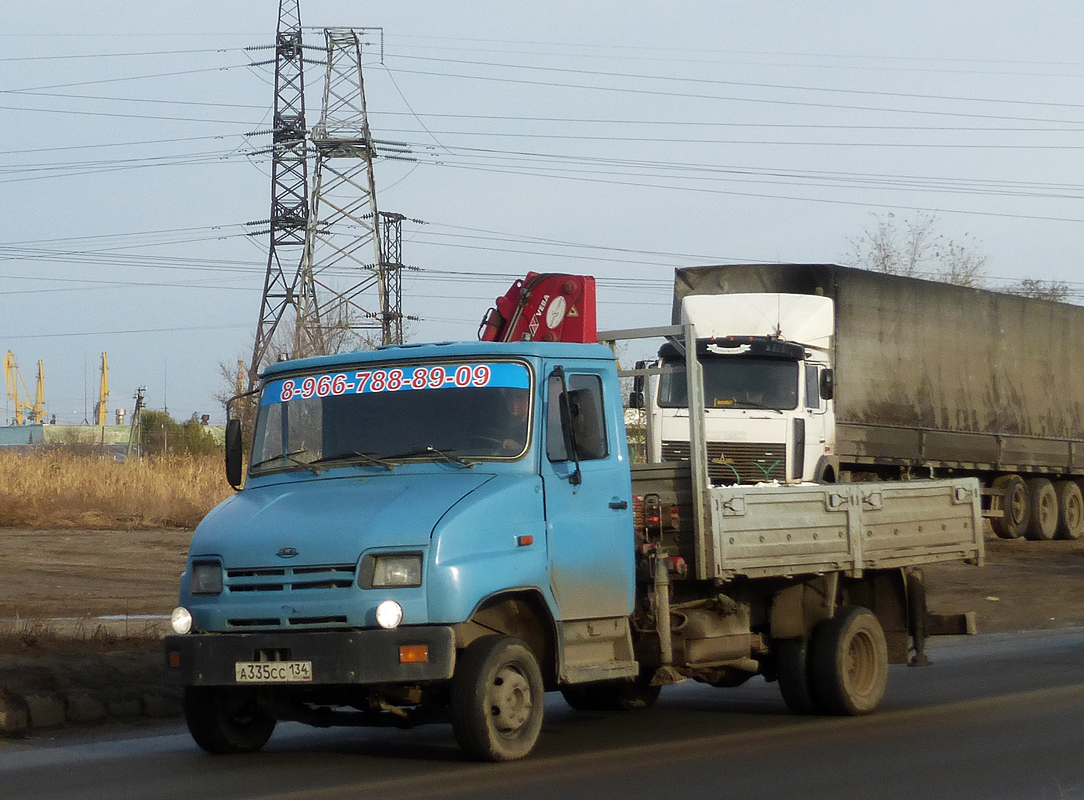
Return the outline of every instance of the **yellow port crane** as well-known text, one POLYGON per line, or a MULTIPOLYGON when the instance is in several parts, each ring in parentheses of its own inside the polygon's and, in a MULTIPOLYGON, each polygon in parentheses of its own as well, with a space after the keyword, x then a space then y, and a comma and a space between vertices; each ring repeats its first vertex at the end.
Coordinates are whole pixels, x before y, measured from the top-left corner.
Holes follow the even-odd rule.
POLYGON ((94 424, 100 426, 106 425, 107 421, 109 388, 108 390, 108 372, 107 355, 104 351, 101 355, 101 371, 99 400, 95 403, 94 410, 94 424))
POLYGON ((13 352, 8 350, 4 360, 5 379, 8 397, 14 402, 14 421, 16 425, 24 425, 24 411, 29 412, 33 424, 38 425, 44 424, 45 413, 44 406, 44 377, 43 362, 39 359, 35 401, 32 405, 29 401, 30 394, 21 375, 13 352), (21 385, 23 397, 18 393, 21 385))

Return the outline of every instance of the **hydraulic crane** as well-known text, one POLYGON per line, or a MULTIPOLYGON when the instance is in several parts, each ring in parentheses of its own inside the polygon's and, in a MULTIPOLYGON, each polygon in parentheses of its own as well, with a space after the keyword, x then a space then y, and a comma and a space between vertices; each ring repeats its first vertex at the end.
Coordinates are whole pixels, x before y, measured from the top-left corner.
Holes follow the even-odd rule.
POLYGON ((102 354, 100 387, 99 398, 94 407, 94 425, 103 426, 107 424, 108 399, 109 394, 108 383, 108 372, 107 355, 104 351, 102 354))
POLYGON ((44 404, 44 379, 43 362, 39 359, 38 364, 37 382, 35 400, 32 405, 29 401, 30 394, 21 375, 13 352, 8 350, 4 360, 4 366, 7 395, 14 403, 14 421, 16 425, 24 425, 24 411, 29 413, 32 424, 39 425, 43 424, 45 415, 44 404), (19 393, 20 386, 22 390, 22 398, 19 393))

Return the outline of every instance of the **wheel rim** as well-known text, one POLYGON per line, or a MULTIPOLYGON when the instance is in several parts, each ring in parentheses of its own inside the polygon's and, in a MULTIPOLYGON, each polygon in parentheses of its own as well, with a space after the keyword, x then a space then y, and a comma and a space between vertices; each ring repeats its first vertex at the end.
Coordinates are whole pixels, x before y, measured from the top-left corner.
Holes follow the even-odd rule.
POLYGON ((1041 525, 1045 529, 1051 528, 1057 522, 1057 508, 1056 497, 1052 491, 1047 491, 1042 494, 1039 504, 1039 517, 1041 525))
POLYGON ((494 726, 502 734, 515 734, 529 722, 533 705, 530 685, 525 675, 512 665, 504 665, 496 674, 487 694, 487 703, 494 726))
POLYGON ((1023 483, 1015 486, 1010 500, 1009 507, 1011 523, 1015 526, 1021 525, 1025 520, 1027 508, 1027 495, 1023 483))
POLYGON ((851 639, 846 649, 844 671, 845 680, 854 694, 865 696, 870 694, 875 689, 877 678, 877 648, 873 639, 866 631, 858 631, 851 639))
POLYGON ((1084 498, 1074 492, 1070 494, 1066 503, 1065 516, 1065 520, 1066 528, 1071 532, 1079 530, 1084 514, 1084 498))

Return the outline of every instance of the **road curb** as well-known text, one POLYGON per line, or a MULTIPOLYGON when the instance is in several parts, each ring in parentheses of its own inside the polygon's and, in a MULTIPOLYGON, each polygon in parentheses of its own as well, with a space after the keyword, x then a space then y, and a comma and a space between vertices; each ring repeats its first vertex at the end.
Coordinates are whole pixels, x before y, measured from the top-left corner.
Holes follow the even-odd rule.
POLYGON ((86 726, 141 718, 166 719, 182 715, 182 688, 166 683, 161 652, 122 652, 73 655, 13 656, 0 654, 0 737, 15 737, 72 726, 86 726))

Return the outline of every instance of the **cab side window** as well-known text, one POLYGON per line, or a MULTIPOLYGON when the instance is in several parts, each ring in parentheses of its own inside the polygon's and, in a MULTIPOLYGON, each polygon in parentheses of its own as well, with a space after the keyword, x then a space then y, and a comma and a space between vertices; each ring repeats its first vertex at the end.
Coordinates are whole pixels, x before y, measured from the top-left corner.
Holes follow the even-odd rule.
MULTIPOLYGON (((598 375, 578 374, 567 374, 569 415, 575 432, 577 454, 580 461, 604 459, 608 456, 608 439, 606 433, 601 379, 598 375)), ((553 462, 570 460, 568 442, 561 424, 560 401, 562 386, 559 376, 550 376, 547 388, 547 427, 546 442, 548 459, 553 462)))
POLYGON ((805 406, 809 409, 820 409, 819 369, 814 365, 808 364, 805 367, 805 406))

